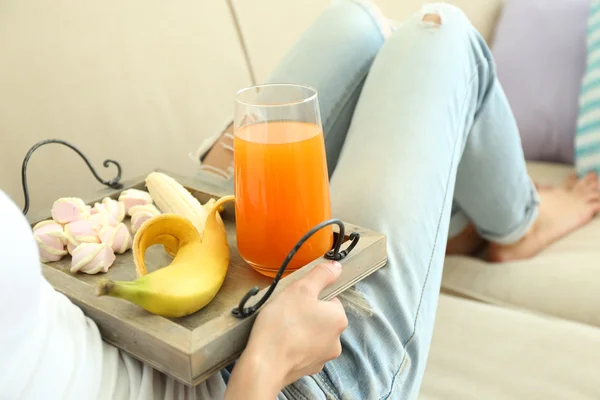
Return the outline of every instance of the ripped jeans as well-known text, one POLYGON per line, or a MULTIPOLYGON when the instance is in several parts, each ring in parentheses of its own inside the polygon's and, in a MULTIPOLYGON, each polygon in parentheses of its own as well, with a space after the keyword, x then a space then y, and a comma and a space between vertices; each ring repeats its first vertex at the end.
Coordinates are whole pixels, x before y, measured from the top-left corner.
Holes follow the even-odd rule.
MULTIPOLYGON (((395 26, 383 18, 378 10, 368 2, 344 0, 336 2, 319 17, 290 50, 270 77, 268 82, 291 82, 309 85, 318 90, 325 138, 334 216, 387 234, 389 262, 385 267, 356 285, 355 289, 364 295, 373 311, 372 315, 363 315, 348 309, 349 327, 342 335, 343 355, 326 365, 320 374, 305 377, 281 391, 280 399, 412 399, 417 397, 424 372, 433 331, 447 239, 462 230, 470 221, 484 238, 500 243, 513 243, 523 236, 537 216, 539 199, 527 172, 516 123, 495 74, 495 68, 487 45, 458 8, 445 4, 428 5, 418 14, 395 26)), ((200 178, 231 191, 233 182, 203 170, 200 178)))

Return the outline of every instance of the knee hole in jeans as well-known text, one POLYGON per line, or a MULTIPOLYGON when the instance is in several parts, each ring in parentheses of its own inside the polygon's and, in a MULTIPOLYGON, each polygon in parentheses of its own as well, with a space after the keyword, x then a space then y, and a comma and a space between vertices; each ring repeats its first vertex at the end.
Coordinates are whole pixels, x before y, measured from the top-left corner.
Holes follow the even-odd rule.
POLYGON ((430 13, 426 13, 422 18, 422 22, 427 24, 429 26, 438 27, 442 24, 441 18, 439 14, 430 13))

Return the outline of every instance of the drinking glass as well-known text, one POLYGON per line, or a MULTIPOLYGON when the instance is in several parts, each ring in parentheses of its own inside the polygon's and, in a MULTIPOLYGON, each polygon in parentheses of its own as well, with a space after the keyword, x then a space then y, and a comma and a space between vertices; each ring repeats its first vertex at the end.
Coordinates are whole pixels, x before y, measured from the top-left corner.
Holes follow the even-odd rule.
MULTIPOLYGON (((317 224, 331 218, 331 208, 326 157, 317 92, 310 87, 294 84, 266 84, 243 89, 236 94, 234 128, 234 182, 236 202, 236 218, 237 244, 240 255, 254 269, 265 276, 274 277, 285 258, 300 238, 317 224)), ((299 249, 286 270, 287 274, 322 256, 332 247, 333 233, 331 226, 327 226, 316 233, 299 249)))

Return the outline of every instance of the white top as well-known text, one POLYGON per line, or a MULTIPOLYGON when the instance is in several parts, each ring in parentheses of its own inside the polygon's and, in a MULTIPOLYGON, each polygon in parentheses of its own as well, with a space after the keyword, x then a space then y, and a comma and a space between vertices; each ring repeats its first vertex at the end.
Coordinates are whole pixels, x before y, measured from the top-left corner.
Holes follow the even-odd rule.
POLYGON ((82 400, 105 399, 219 399, 223 397, 225 385, 221 374, 216 374, 193 390, 163 375, 102 341, 95 323, 63 295, 55 291, 42 275, 37 246, 28 223, 19 208, 0 190, 0 290, 0 400, 51 399, 63 400, 70 399, 82 400))

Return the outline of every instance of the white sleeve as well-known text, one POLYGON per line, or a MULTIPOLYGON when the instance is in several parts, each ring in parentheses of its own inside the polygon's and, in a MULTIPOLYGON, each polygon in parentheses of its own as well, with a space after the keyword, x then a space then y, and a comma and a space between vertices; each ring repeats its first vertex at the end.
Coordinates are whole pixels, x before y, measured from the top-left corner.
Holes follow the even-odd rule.
POLYGON ((225 381, 219 372, 198 386, 191 388, 164 376, 155 370, 104 342, 94 322, 67 298, 53 289, 42 275, 37 245, 28 222, 16 205, 0 189, 0 303, 0 399, 58 399, 62 400, 125 399, 137 400, 191 398, 221 399, 225 390, 225 381))
POLYGON ((103 367, 111 367, 114 375, 117 370, 118 352, 104 344, 96 327, 82 312, 63 295, 55 291, 42 275, 37 245, 28 222, 20 209, 0 190, 0 305, 0 378, 1 398, 14 399, 59 399, 82 398, 93 399, 98 397, 102 381, 114 390, 114 382, 107 382, 103 367))
POLYGON ((37 247, 26 219, 17 207, 4 193, 0 191, 0 317, 1 324, 0 335, 0 372, 0 386, 7 398, 17 398, 26 388, 28 382, 24 382, 22 377, 29 374, 34 366, 26 363, 31 361, 28 348, 29 339, 36 330, 40 312, 40 266, 37 247), (25 371, 18 370, 25 367, 25 371))

